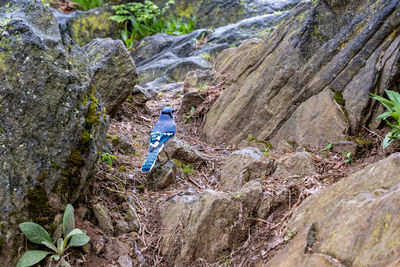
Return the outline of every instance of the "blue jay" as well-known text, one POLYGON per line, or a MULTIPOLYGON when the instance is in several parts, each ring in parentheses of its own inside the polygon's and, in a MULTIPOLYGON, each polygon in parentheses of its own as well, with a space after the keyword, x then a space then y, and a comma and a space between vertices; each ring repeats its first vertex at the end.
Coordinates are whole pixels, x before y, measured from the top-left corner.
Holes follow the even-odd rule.
POLYGON ((151 133, 149 143, 149 151, 144 163, 142 167, 142 172, 145 173, 150 172, 154 165, 156 161, 158 155, 160 151, 164 148, 164 144, 174 136, 176 132, 176 126, 174 121, 173 116, 174 109, 170 107, 167 107, 162 110, 158 121, 154 127, 151 133))

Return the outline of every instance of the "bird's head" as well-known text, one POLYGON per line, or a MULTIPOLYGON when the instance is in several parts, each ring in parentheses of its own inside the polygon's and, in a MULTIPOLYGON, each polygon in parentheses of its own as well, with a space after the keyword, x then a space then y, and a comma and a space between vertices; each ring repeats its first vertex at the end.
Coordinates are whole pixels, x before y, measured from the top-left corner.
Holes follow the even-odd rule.
POLYGON ((173 118, 173 114, 176 110, 171 107, 165 107, 161 112, 161 114, 169 115, 172 119, 173 118))

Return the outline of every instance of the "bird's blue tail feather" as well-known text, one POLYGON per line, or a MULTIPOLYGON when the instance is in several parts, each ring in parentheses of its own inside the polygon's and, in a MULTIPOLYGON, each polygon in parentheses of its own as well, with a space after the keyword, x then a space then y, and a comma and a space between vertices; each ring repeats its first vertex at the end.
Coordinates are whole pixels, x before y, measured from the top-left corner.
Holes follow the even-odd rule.
POLYGON ((163 147, 165 145, 161 145, 161 146, 156 148, 151 151, 149 151, 149 154, 148 154, 142 167, 142 172, 145 173, 150 172, 153 167, 159 153, 163 147))

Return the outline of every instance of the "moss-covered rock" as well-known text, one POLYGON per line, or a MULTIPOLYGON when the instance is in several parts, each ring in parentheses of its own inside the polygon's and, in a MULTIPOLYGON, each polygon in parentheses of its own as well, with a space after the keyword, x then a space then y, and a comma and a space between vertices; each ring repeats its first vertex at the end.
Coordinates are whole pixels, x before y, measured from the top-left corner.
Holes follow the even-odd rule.
POLYGON ((92 86, 97 89, 102 101, 105 103, 107 114, 113 114, 129 95, 136 83, 138 75, 136 71, 136 67, 125 46, 121 40, 113 40, 109 38, 105 39, 95 39, 82 48, 88 56, 93 75, 92 80, 92 86))
MULTIPOLYGON (((10 267, 17 258, 17 249, 20 245, 17 224, 23 221, 36 221, 50 230, 54 229, 52 222, 56 213, 64 208, 66 202, 74 202, 86 191, 94 173, 94 168, 104 141, 109 119, 104 111, 104 100, 99 93, 105 91, 102 83, 94 83, 88 56, 66 35, 61 34, 56 20, 51 11, 44 7, 41 0, 7 0, 0 3, 0 110, 3 115, 0 119, 0 240, 4 240, 1 245, 0 261, 10 267)), ((110 55, 110 63, 115 58, 129 57, 126 50, 110 55)), ((114 77, 105 70, 104 73, 112 82, 114 77)), ((110 68, 104 64, 98 71, 110 68)))
POLYGON ((71 36, 71 37, 78 45, 83 46, 87 44, 94 39, 99 38, 105 38, 120 39, 120 32, 118 24, 108 18, 114 14, 114 12, 110 6, 105 6, 87 11, 77 11, 70 14, 63 13, 56 10, 52 10, 59 23, 61 31, 71 36))

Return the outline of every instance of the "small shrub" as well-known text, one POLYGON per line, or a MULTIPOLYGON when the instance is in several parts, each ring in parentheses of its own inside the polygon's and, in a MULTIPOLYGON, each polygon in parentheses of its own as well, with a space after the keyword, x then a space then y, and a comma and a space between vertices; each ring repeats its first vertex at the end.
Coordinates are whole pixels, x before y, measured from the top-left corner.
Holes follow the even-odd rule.
POLYGON ((58 262, 62 256, 69 247, 81 247, 90 241, 90 238, 87 236, 85 231, 75 228, 74 217, 74 210, 72 205, 68 204, 64 213, 62 226, 63 226, 63 238, 60 238, 56 241, 52 242, 49 233, 41 226, 32 222, 24 222, 19 225, 20 229, 30 242, 41 245, 43 245, 52 250, 53 251, 37 250, 29 250, 24 253, 17 263, 17 267, 22 267, 35 265, 41 261, 47 256, 51 254, 50 258, 58 262), (52 244, 56 242, 56 245, 52 244))
POLYGON ((116 156, 112 155, 113 154, 103 152, 101 155, 101 158, 103 162, 107 162, 108 166, 111 168, 113 167, 113 159, 116 159, 116 156))
POLYGON ((186 123, 192 120, 193 120, 198 117, 198 114, 197 114, 195 109, 192 105, 190 112, 188 113, 183 115, 185 120, 184 119, 184 123, 186 123))
POLYGON ((345 155, 346 160, 345 158, 345 163, 351 163, 349 164, 353 163, 353 159, 352 154, 353 153, 349 152, 345 155))
POLYGON ((383 141, 382 145, 384 150, 391 144, 396 140, 400 139, 400 94, 396 92, 389 90, 384 90, 389 98, 389 99, 373 94, 371 94, 372 98, 377 100, 386 107, 386 111, 377 117, 377 120, 385 120, 387 124, 391 127, 391 132, 387 133, 383 141), (392 123, 387 120, 390 116, 396 122, 392 123))
POLYGON ((205 82, 205 83, 199 86, 198 89, 200 91, 205 92, 208 84, 208 82, 205 82))
POLYGON ((290 240, 296 235, 296 228, 292 228, 291 230, 287 230, 287 234, 284 237, 284 241, 288 242, 290 240))

